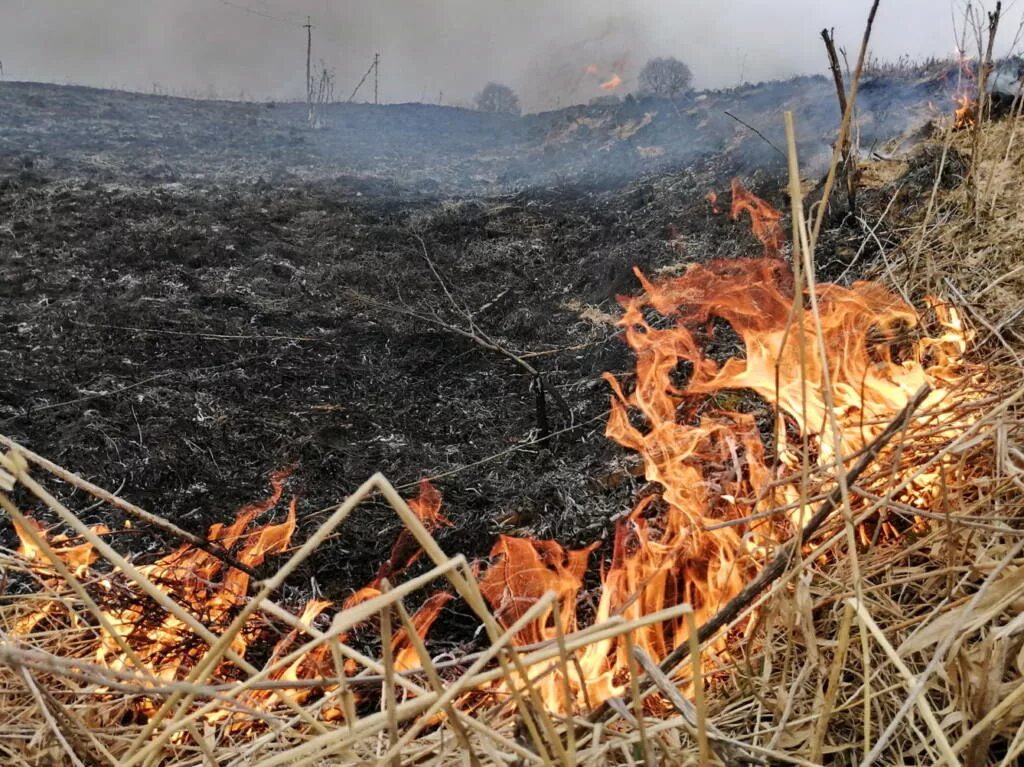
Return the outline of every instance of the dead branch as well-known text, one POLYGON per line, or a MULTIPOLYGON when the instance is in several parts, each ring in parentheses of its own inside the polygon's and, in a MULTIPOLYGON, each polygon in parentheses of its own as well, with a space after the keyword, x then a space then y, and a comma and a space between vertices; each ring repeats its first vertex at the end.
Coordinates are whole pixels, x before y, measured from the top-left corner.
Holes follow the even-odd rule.
POLYGON ((750 130, 767 143, 768 145, 785 158, 786 154, 775 144, 769 139, 759 130, 730 112, 729 110, 724 110, 724 114, 743 126, 750 130))
POLYGON ((987 44, 980 62, 977 80, 978 95, 977 100, 977 118, 973 127, 971 161, 970 171, 968 177, 969 190, 974 193, 969 195, 969 204, 973 206, 976 223, 980 223, 980 203, 981 189, 977 179, 978 167, 981 155, 982 128, 986 120, 986 110, 991 111, 990 100, 987 93, 988 79, 993 67, 993 54, 995 40, 1001 16, 1002 5, 1001 1, 996 3, 995 10, 988 13, 987 44))
MULTIPOLYGON (((457 300, 431 258, 425 242, 421 236, 416 234, 422 256, 435 279, 452 308, 465 319, 466 326, 462 327, 444 319, 435 311, 432 319, 418 315, 436 325, 473 341, 480 346, 503 356, 512 361, 526 372, 531 378, 531 388, 534 392, 537 426, 541 441, 547 441, 551 435, 551 427, 547 412, 546 397, 549 392, 543 376, 538 368, 526 361, 524 356, 499 343, 481 329, 476 322, 474 313, 466 306, 457 300)), ((551 389, 550 394, 571 421, 571 409, 556 390, 551 389)), ((487 304, 484 309, 491 305, 487 304)))
MULTIPOLYGON (((821 36, 824 42, 829 60, 829 64, 835 84, 840 115, 846 114, 848 104, 846 96, 844 80, 834 42, 834 30, 822 29, 821 36)), ((851 151, 851 142, 848 130, 842 140, 841 151, 843 174, 847 192, 848 205, 850 215, 855 214, 856 208, 856 158, 851 151)))
POLYGON ((867 21, 855 70, 851 79, 850 92, 844 112, 837 143, 833 151, 833 156, 829 171, 824 186, 821 205, 814 223, 809 245, 812 253, 816 247, 827 211, 827 202, 831 195, 841 154, 841 150, 849 135, 856 98, 863 69, 875 17, 881 0, 874 0, 867 21))

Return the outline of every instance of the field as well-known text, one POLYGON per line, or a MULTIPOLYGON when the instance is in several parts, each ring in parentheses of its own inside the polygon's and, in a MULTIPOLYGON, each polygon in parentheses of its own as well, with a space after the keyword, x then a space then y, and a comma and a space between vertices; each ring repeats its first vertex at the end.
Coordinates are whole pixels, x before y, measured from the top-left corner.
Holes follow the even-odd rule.
MULTIPOLYGON (((430 528, 445 553, 484 563, 501 535, 554 541, 569 550, 589 545, 610 562, 621 522, 639 498, 654 498, 653 459, 606 437, 612 391, 602 374, 631 381, 636 358, 618 324, 625 298, 644 289, 635 271, 669 281, 686 267, 768 255, 799 262, 801 249, 783 242, 778 253, 730 213, 734 179, 780 212, 788 240, 790 209, 783 111, 795 112, 802 194, 819 197, 840 118, 830 80, 802 78, 668 100, 635 100, 514 118, 418 104, 325 106, 310 127, 304 105, 209 102, 26 83, 0 83, 0 328, 0 434, 198 536, 266 493, 272 474, 286 468, 285 492, 298 496, 295 541, 312 536, 334 508, 379 471, 408 499, 425 477, 440 491, 447 525, 430 528)), ((814 255, 817 278, 847 287, 864 278, 880 279, 918 308, 936 288, 950 294, 978 342, 948 370, 924 353, 932 383, 958 376, 956 429, 989 431, 964 448, 952 438, 927 444, 941 455, 965 456, 992 438, 1003 453, 949 474, 963 503, 1002 508, 985 546, 963 533, 940 541, 934 531, 896 523, 862 553, 864 583, 893 614, 905 606, 887 568, 933 568, 947 545, 985 554, 976 578, 1002 573, 1018 508, 1005 482, 987 485, 990 469, 1005 479, 1018 431, 1014 405, 999 405, 1023 342, 1014 308, 1020 279, 999 247, 1017 232, 1012 189, 1014 129, 999 124, 982 148, 948 129, 951 100, 947 77, 904 73, 866 80, 859 101, 860 184, 858 215, 828 214, 814 255), (988 241, 969 223, 981 195, 991 206, 988 241), (1005 147, 1005 158, 981 169, 970 156, 993 158, 1005 147), (904 554, 888 535, 907 538, 915 554, 904 554)), ((793 648, 809 648, 831 707, 839 684, 856 701, 858 668, 839 681, 833 635, 849 643, 852 617, 830 610, 854 594, 841 556, 829 562, 824 585, 794 587, 798 608, 774 606, 742 631, 764 630, 766 646, 708 672, 711 713, 719 727, 741 734, 745 720, 794 725, 755 753, 844 760, 866 732, 851 731, 849 708, 827 737, 806 722, 820 701, 794 666, 793 648), (749 691, 746 662, 785 694, 776 699, 749 691)), ((363 504, 280 584, 289 605, 318 595, 339 602, 354 597, 395 554, 403 524, 378 496, 363 504)), ((109 542, 133 561, 149 563, 181 543, 173 535, 92 500, 79 486, 55 483, 52 492, 87 524, 112 527, 109 542)), ((462 591, 431 629, 429 649, 435 657, 470 658, 488 644, 462 591)), ((756 387, 715 390, 712 404, 748 416, 774 455, 774 401, 756 387)), ((943 577, 964 579, 943 602, 939 580, 906 575, 920 614, 961 607, 973 588, 963 559, 943 577)), ((750 353, 750 340, 718 313, 699 338, 702 357, 718 365, 750 353)), ((877 680, 876 720, 893 714, 901 677, 891 669, 877 680)), ((1014 754, 1015 713, 986 734, 1000 758, 1014 754)), ((38 587, 38 575, 12 565, 5 585, 11 602, 38 587)), ((987 702, 1020 678, 1008 662, 992 673, 987 702)), ((661 754, 706 752, 706 732, 659 748, 661 754)), ((890 751, 928 760, 944 747, 910 746, 903 730, 890 751)), ((51 523, 53 508, 20 490, 25 512, 51 523)), ((999 624, 1020 594, 1007 588, 988 616, 999 624)), ((598 592, 604 566, 581 575, 585 594, 598 592)), ((379 626, 352 645, 383 652, 379 626)), ((580 616, 594 617, 594 598, 579 597, 580 616)), ((908 628, 886 612, 892 641, 908 628)), ((0 540, 11 551, 19 545, 13 529, 3 529, 0 540)), ((261 559, 254 567, 267 578, 276 571, 261 559)), ((630 399, 627 420, 645 405, 630 399)), ((976 709, 954 720, 966 729, 976 709)), ((862 484, 880 495, 877 475, 862 484)), ((822 500, 833 487, 819 476, 822 500)))

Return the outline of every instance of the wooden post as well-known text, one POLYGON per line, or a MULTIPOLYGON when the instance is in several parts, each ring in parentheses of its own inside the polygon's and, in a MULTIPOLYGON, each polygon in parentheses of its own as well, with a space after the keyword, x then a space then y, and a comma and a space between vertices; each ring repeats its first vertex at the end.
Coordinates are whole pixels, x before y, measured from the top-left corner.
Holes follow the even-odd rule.
POLYGON ((307 16, 307 22, 304 26, 307 32, 306 78, 306 92, 308 120, 311 126, 313 122, 312 87, 311 64, 311 32, 312 28, 311 21, 311 17, 307 16))
POLYGON ((380 103, 380 82, 381 60, 381 53, 374 53, 374 103, 380 103))

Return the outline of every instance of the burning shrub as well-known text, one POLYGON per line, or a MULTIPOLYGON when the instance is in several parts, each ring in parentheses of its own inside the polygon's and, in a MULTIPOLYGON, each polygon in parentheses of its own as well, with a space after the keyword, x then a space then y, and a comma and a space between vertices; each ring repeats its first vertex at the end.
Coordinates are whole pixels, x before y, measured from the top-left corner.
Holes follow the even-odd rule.
POLYGON ((692 84, 692 73, 689 67, 681 61, 673 57, 657 57, 649 60, 639 74, 639 94, 668 98, 674 98, 682 95, 691 90, 692 84))
POLYGON ((521 107, 518 95, 508 86, 499 83, 489 82, 474 99, 477 109, 483 112, 509 114, 517 115, 521 114, 521 107))

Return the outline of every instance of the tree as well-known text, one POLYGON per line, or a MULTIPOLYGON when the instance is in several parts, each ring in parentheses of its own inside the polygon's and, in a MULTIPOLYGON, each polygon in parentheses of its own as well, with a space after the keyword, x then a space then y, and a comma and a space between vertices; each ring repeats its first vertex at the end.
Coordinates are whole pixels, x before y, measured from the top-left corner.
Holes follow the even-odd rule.
POLYGON ((517 115, 521 114, 521 105, 518 97, 510 87, 492 82, 487 84, 475 98, 475 103, 478 110, 483 112, 512 114, 517 115))
POLYGON ((692 74, 688 66, 681 61, 673 57, 659 57, 650 59, 644 66, 639 75, 639 92, 643 95, 649 95, 666 98, 675 98, 691 90, 692 74))

